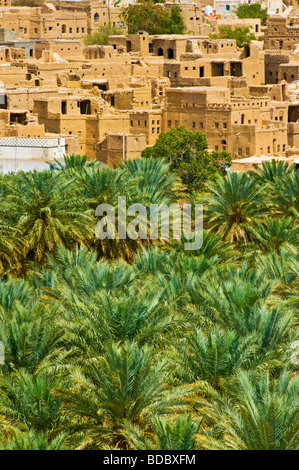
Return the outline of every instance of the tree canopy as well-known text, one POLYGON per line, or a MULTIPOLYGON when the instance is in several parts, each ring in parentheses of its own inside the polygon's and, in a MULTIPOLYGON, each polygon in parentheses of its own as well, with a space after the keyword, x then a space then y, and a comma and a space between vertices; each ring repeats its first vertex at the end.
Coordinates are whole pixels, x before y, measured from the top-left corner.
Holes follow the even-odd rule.
POLYGON ((104 26, 100 26, 97 31, 93 32, 86 36, 84 41, 85 45, 108 45, 108 39, 110 35, 121 35, 125 33, 119 29, 114 27, 104 26))
POLYGON ((182 126, 160 134, 154 146, 146 148, 142 153, 142 157, 147 158, 164 158, 170 165, 170 170, 174 172, 180 176, 183 183, 190 189, 203 190, 205 182, 214 180, 217 174, 226 174, 227 169, 231 164, 231 157, 229 153, 225 151, 219 152, 207 152, 208 145, 205 133, 196 131, 192 132, 182 126))
POLYGON ((130 159, 116 168, 100 168, 96 161, 88 161, 86 156, 70 155, 43 171, 0 174, 0 450, 156 450, 299 450, 299 380, 298 283, 299 275, 298 240, 299 170, 285 162, 268 161, 248 172, 222 172, 221 165, 206 183, 206 192, 190 191, 180 183, 177 172, 181 166, 202 159, 208 168, 206 135, 179 128, 161 136, 156 157, 130 159), (101 203, 117 207, 119 197, 125 195, 128 204, 159 205, 164 206, 201 203, 204 209, 203 245, 198 249, 185 251, 183 238, 165 240, 97 239, 94 233, 97 220, 94 209, 101 203))
POLYGON ((257 2, 255 3, 243 4, 239 4, 238 8, 236 9, 236 13, 237 17, 241 19, 252 18, 261 18, 262 22, 262 24, 265 24, 268 17, 267 10, 267 9, 262 7, 261 3, 257 2))
POLYGON ((251 31, 250 26, 240 27, 242 26, 237 26, 233 28, 224 25, 219 27, 219 33, 211 33, 210 36, 211 39, 235 39, 237 47, 241 47, 245 43, 250 43, 251 41, 256 39, 255 35, 251 31))
POLYGON ((127 8, 123 9, 122 14, 124 21, 128 28, 128 34, 134 34, 139 32, 137 31, 145 31, 152 35, 159 34, 183 34, 185 30, 185 25, 178 5, 173 5, 170 11, 165 9, 162 5, 156 4, 151 0, 145 0, 137 4, 131 5, 127 8))

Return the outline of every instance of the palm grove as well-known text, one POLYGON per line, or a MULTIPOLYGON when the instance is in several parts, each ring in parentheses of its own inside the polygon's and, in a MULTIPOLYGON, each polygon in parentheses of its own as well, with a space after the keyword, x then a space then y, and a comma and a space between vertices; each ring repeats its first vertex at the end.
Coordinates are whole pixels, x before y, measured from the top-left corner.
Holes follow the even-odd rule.
MULTIPOLYGON (((196 449, 299 449, 299 379, 295 345, 298 338, 298 196, 299 174, 294 167, 281 162, 264 163, 262 168, 249 173, 226 171, 230 157, 225 153, 208 157, 204 135, 185 143, 186 151, 163 156, 163 145, 172 146, 166 135, 140 159, 130 160, 115 169, 102 168, 83 157, 72 155, 49 171, 9 174, 1 177, 0 260, 0 338, 5 348, 5 361, 0 367, 0 449, 139 449, 189 450, 196 449), (95 209, 101 202, 116 206, 118 195, 126 195, 128 205, 137 202, 145 205, 190 202, 204 203, 204 232, 202 249, 190 252, 184 251, 182 242, 175 240, 97 240, 94 234, 96 222, 95 209), (201 167, 200 157, 207 158, 201 167)), ((189 140, 183 128, 172 137, 189 140)))

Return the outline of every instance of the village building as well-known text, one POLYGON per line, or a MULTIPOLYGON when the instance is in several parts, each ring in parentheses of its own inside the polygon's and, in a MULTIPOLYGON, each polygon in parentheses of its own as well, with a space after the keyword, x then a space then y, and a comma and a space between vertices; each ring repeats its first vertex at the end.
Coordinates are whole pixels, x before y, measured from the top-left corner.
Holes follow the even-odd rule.
MULTIPOLYGON (((210 11, 209 3, 183 0, 178 3, 186 25, 186 35, 150 35, 143 31, 129 35, 123 22, 120 7, 113 4, 108 8, 106 1, 81 0, 77 1, 61 0, 46 2, 40 7, 14 7, 2 1, 0 9, 0 139, 14 139, 0 142, 0 157, 6 161, 3 170, 30 167, 29 163, 17 163, 23 148, 25 157, 34 160, 38 151, 47 158, 73 153, 86 154, 91 160, 96 158, 105 165, 115 165, 127 159, 139 157, 143 149, 154 144, 161 133, 183 126, 190 131, 199 131, 206 134, 210 151, 228 151, 236 161, 247 158, 287 158, 299 152, 299 17, 289 15, 294 9, 287 4, 270 17, 266 29, 261 24, 260 19, 247 21, 257 39, 239 49, 233 39, 211 39, 210 35, 224 25, 232 27, 244 25, 244 21, 236 19, 233 15, 210 15, 208 22, 205 10, 210 11), (109 36, 108 45, 85 45, 86 35, 97 30, 100 25, 108 25, 121 30, 122 34, 109 36), (16 153, 12 155, 12 143, 16 143, 16 153), (50 138, 53 145, 47 147, 50 138)), ((166 1, 164 8, 171 8, 174 4, 166 1)), ((274 2, 266 4, 268 9, 275 7, 274 2)), ((226 2, 232 8, 234 2, 226 2)))

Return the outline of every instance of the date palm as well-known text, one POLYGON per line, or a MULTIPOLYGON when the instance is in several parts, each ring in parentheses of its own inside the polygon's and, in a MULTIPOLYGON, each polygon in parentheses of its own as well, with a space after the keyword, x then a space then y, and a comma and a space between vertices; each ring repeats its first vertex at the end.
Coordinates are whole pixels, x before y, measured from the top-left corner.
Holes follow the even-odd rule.
POLYGON ((289 308, 281 302, 277 302, 275 298, 275 291, 276 285, 275 281, 265 278, 264 270, 256 271, 244 266, 241 268, 230 268, 226 274, 222 270, 217 276, 213 272, 213 278, 205 278, 204 283, 196 283, 189 288, 190 297, 198 307, 201 314, 209 320, 224 328, 230 328, 240 337, 247 338, 249 334, 254 336, 253 343, 256 349, 254 360, 256 364, 277 361, 283 361, 285 357, 284 351, 289 343, 294 329, 295 315, 294 309, 289 308))
POLYGON ((70 372, 74 386, 70 389, 62 389, 57 392, 64 401, 67 412, 81 418, 86 425, 86 431, 85 442, 88 447, 95 448, 102 446, 103 442, 107 441, 122 449, 127 448, 127 443, 122 429, 125 422, 142 427, 146 426, 152 414, 171 414, 188 408, 186 397, 191 393, 191 389, 187 387, 179 388, 171 388, 169 384, 170 371, 165 360, 157 360, 150 348, 139 348, 136 344, 127 342, 121 346, 114 344, 107 346, 105 353, 88 361, 84 361, 80 367, 72 368, 70 372))
POLYGON ((35 171, 31 173, 20 173, 11 188, 11 193, 8 199, 14 218, 21 233, 27 258, 39 262, 44 261, 46 252, 53 252, 60 243, 72 248, 75 244, 89 245, 93 239, 94 227, 94 221, 90 211, 77 197, 72 187, 73 179, 63 183, 60 175, 49 171, 39 172, 35 171))
POLYGON ((96 350, 101 351, 107 341, 118 341, 135 340, 139 345, 150 344, 158 344, 161 349, 177 334, 183 331, 185 320, 179 313, 169 308, 166 303, 161 301, 156 291, 156 298, 154 302, 148 294, 139 296, 136 289, 120 291, 116 293, 99 293, 89 300, 77 296, 75 302, 67 302, 61 313, 62 318, 60 323, 67 335, 66 339, 72 346, 80 349, 88 356, 94 354, 96 350))
POLYGON ((298 247, 299 233, 299 229, 298 225, 293 225, 292 217, 284 218, 273 218, 265 217, 261 222, 257 223, 255 229, 251 229, 262 250, 267 252, 276 251, 283 247, 286 247, 294 251, 298 247))
POLYGON ((124 177, 129 180, 135 180, 136 184, 132 189, 128 195, 130 205, 135 202, 145 204, 147 207, 150 204, 160 204, 164 203, 169 204, 176 201, 181 194, 183 188, 177 176, 174 174, 169 173, 169 165, 163 159, 147 158, 149 159, 142 158, 140 159, 131 159, 126 162, 121 167, 124 177))
POLYGON ((0 220, 0 277, 4 277, 8 274, 17 274, 21 266, 21 261, 23 257, 22 247, 21 242, 20 235, 20 231, 15 227, 9 224, 4 220, 0 220))
POLYGON ((52 163, 49 165, 53 166, 54 171, 55 170, 60 170, 64 171, 71 170, 81 170, 82 168, 91 167, 98 167, 99 163, 97 160, 92 160, 88 161, 88 156, 86 155, 72 154, 70 155, 64 155, 64 158, 62 162, 58 160, 53 160, 55 161, 54 166, 52 163))
POLYGON ((136 426, 131 425, 129 422, 125 422, 123 432, 129 444, 131 449, 138 450, 166 450, 170 451, 179 450, 192 450, 196 449, 196 445, 195 440, 201 424, 202 419, 193 419, 191 415, 186 415, 184 414, 173 419, 169 418, 153 418, 151 422, 151 430, 146 432, 136 426))
POLYGON ((262 266, 264 275, 269 279, 275 281, 274 293, 277 295, 281 303, 283 302, 285 307, 292 311, 299 311, 299 298, 298 294, 299 290, 299 259, 298 252, 295 256, 293 252, 284 248, 282 248, 276 252, 271 252, 264 254, 260 254, 256 256, 256 266, 262 266))
POLYGON ((45 432, 50 436, 58 435, 60 431, 60 425, 66 421, 66 417, 61 414, 61 409, 62 401, 53 395, 53 390, 62 385, 62 377, 58 375, 52 375, 47 371, 33 375, 20 369, 8 375, 2 376, 0 383, 0 416, 3 417, 21 431, 28 431, 31 429, 38 433, 45 432))
POLYGON ((50 450, 64 450, 68 448, 66 441, 67 437, 67 433, 62 433, 52 439, 49 438, 46 432, 35 432, 33 429, 28 431, 20 432, 15 432, 10 439, 2 443, 0 441, 0 450, 27 450, 43 450, 41 451, 50 450))
POLYGON ((179 364, 177 375, 182 383, 191 383, 199 381, 207 381, 217 389, 223 387, 223 379, 233 376, 239 368, 248 366, 256 348, 254 346, 254 339, 252 335, 247 335, 245 338, 238 335, 236 332, 216 327, 206 333, 198 328, 194 328, 187 336, 185 340, 181 340, 176 346, 176 353, 174 357, 174 362, 179 364))
POLYGON ((268 372, 257 373, 247 373, 242 371, 232 383, 227 385, 226 394, 218 393, 209 386, 205 391, 208 400, 204 399, 201 404, 200 410, 222 430, 216 439, 208 435, 200 437, 199 442, 209 449, 252 450, 299 450, 299 405, 298 401, 299 385, 299 378, 285 371, 276 379, 271 379, 268 372))
POLYGON ((2 366, 3 371, 10 371, 20 367, 31 373, 48 363, 49 359, 54 357, 60 349, 64 332, 59 326, 56 321, 56 316, 57 312, 45 307, 41 303, 37 303, 30 308, 21 306, 16 306, 10 310, 5 310, 0 307, 0 340, 4 343, 5 351, 5 365, 2 366))
POLYGON ((289 175, 295 171, 295 165, 293 164, 291 165, 287 162, 277 160, 273 160, 269 161, 262 161, 261 165, 253 164, 255 171, 251 173, 253 177, 257 178, 258 182, 263 185, 270 183, 274 183, 278 179, 287 175, 289 175))
POLYGON ((271 204, 272 206, 272 212, 277 215, 283 217, 292 217, 298 224, 299 212, 299 171, 296 170, 289 174, 288 174, 281 178, 275 180, 274 193, 271 204))
POLYGON ((220 233, 224 241, 240 243, 248 243, 252 238, 252 228, 261 215, 267 210, 263 199, 260 194, 262 189, 257 184, 255 179, 248 177, 247 173, 239 173, 229 172, 226 178, 218 176, 215 182, 207 184, 207 187, 210 192, 204 199, 204 203, 205 217, 207 225, 211 230, 220 233))

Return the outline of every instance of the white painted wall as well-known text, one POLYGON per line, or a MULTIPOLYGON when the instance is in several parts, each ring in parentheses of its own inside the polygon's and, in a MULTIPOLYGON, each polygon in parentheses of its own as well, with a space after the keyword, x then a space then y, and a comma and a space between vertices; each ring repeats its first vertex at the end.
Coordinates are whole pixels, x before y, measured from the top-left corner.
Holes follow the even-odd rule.
POLYGON ((35 169, 40 171, 45 169, 49 169, 48 161, 51 162, 55 159, 62 159, 65 152, 65 138, 42 138, 20 137, 4 137, 0 139, 0 172, 4 173, 20 171, 30 171, 35 169))

